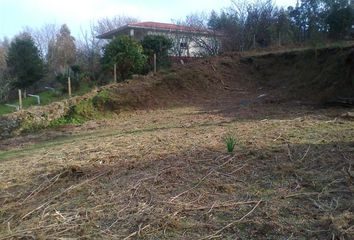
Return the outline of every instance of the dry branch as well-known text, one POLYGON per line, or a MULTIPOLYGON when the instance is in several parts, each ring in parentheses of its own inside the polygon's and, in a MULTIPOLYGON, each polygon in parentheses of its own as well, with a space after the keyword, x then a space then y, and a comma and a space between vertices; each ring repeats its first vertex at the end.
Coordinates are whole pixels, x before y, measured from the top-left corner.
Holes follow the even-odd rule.
POLYGON ((228 224, 222 228, 211 235, 207 236, 203 238, 200 239, 202 240, 207 239, 211 239, 217 236, 221 233, 226 229, 237 223, 241 222, 242 221, 248 216, 259 206, 262 201, 261 199, 260 201, 258 201, 256 205, 250 210, 252 211, 250 211, 239 219, 228 224))
POLYGON ((197 184, 181 193, 172 198, 171 198, 170 202, 172 202, 181 196, 196 188, 210 175, 216 170, 220 168, 233 160, 234 160, 234 157, 230 158, 230 159, 226 161, 222 164, 214 168, 205 175, 197 184))

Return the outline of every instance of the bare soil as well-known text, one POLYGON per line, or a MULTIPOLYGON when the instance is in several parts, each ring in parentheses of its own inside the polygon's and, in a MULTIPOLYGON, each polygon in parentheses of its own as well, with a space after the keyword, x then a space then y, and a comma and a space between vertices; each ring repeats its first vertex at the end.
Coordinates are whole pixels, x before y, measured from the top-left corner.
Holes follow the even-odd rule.
POLYGON ((266 86, 262 87, 257 80, 259 76, 250 74, 247 66, 228 72, 221 67, 233 63, 232 57, 225 57, 200 66, 214 83, 203 93, 198 89, 182 91, 169 103, 164 102, 172 93, 165 92, 165 97, 136 110, 123 111, 109 119, 90 121, 80 126, 67 126, 2 141, 0 155, 0 239, 270 239, 354 239, 354 172, 352 167, 354 156, 354 121, 341 117, 348 109, 324 108, 292 100, 276 102, 274 89, 266 86), (234 136, 237 142, 234 153, 227 153, 224 138, 227 134, 234 136))

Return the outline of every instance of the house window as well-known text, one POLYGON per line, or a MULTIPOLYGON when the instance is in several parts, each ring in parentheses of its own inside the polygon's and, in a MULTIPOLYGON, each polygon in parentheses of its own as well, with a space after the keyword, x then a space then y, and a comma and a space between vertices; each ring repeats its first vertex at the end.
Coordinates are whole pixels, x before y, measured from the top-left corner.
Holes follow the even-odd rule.
POLYGON ((133 38, 134 34, 134 29, 130 29, 130 36, 132 36, 133 38))
POLYGON ((187 42, 181 42, 180 44, 180 48, 183 49, 187 49, 188 47, 188 46, 187 42))

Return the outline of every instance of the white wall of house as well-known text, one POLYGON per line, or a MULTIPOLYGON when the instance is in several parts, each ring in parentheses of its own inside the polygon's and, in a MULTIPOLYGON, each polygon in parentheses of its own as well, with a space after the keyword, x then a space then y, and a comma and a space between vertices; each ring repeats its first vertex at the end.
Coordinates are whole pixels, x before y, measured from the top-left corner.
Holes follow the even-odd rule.
POLYGON ((196 57, 208 55, 208 51, 205 48, 205 46, 216 46, 220 49, 220 44, 215 36, 206 36, 205 34, 191 33, 185 33, 181 32, 181 33, 161 31, 153 30, 149 30, 146 35, 159 35, 164 36, 172 40, 173 46, 170 51, 170 55, 174 56, 189 57, 196 57))

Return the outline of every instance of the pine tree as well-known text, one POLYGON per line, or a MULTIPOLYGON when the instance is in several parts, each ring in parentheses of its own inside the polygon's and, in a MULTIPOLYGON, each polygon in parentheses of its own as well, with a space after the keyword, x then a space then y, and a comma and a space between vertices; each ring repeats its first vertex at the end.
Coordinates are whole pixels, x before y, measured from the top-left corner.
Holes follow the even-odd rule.
POLYGON ((32 38, 27 34, 23 34, 22 36, 18 36, 12 41, 8 51, 7 62, 7 67, 8 65, 10 75, 15 78, 13 85, 17 88, 25 89, 31 86, 42 78, 43 74, 43 63, 40 57, 39 51, 34 42, 32 38))

